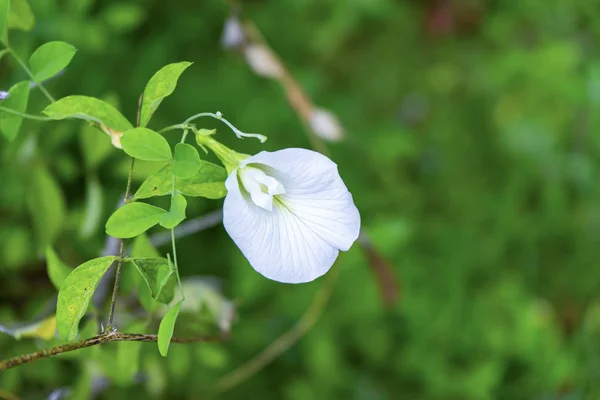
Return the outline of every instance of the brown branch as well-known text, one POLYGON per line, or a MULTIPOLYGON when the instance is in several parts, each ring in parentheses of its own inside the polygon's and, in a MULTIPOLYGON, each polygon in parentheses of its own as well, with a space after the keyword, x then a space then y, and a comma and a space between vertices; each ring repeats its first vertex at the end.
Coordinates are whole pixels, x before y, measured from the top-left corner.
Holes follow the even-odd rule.
MULTIPOLYGON (((148 334, 126 333, 108 331, 108 332, 80 341, 66 344, 50 348, 0 361, 0 372, 4 371, 17 366, 60 354, 98 345, 111 342, 127 341, 140 342, 158 342, 158 335, 148 334)), ((183 338, 173 337, 170 342, 183 344, 188 343, 216 342, 225 340, 228 337, 219 335, 213 336, 204 336, 183 338)))

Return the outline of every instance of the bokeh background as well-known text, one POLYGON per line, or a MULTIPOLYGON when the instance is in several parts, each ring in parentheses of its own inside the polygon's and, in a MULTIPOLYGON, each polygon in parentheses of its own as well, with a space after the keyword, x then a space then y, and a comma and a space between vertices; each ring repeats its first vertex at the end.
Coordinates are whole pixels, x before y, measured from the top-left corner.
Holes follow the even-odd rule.
MULTIPOLYGON (((200 399, 431 399, 468 400, 491 399, 569 400, 600 399, 600 269, 597 264, 600 247, 600 117, 600 1, 596 0, 411 0, 255 0, 240 2, 242 16, 253 23, 302 88, 320 106, 334 113, 346 130, 344 140, 327 145, 362 214, 363 227, 373 247, 370 254, 358 245, 341 256, 332 275, 305 285, 284 285, 266 280, 251 269, 220 225, 180 239, 177 249, 184 277, 215 276, 222 279, 223 295, 236 302, 238 316, 227 342, 173 347, 165 360, 153 344, 112 344, 23 366, 0 374, 0 398, 200 399), (256 374, 221 393, 214 393, 215 382, 252 358, 292 327, 324 290, 331 295, 313 328, 287 351, 256 374)), ((118 105, 133 120, 139 95, 154 72, 169 62, 194 61, 181 78, 176 92, 161 105, 151 124, 156 130, 203 111, 220 111, 241 130, 264 133, 270 138, 264 147, 252 140, 239 141, 217 121, 202 121, 201 127, 219 128, 219 139, 245 154, 288 147, 310 147, 307 130, 277 81, 256 75, 238 52, 224 50, 220 38, 232 8, 226 1, 92 0, 31 0, 37 22, 31 33, 11 33, 13 46, 26 59, 38 45, 51 40, 67 41, 80 49, 66 72, 46 85, 56 97, 79 94, 101 97, 118 105)), ((26 122, 16 142, 0 141, 0 324, 7 328, 35 322, 52 312, 56 292, 47 276, 44 249, 51 243, 61 258, 72 267, 99 255, 105 247, 104 223, 123 195, 129 163, 124 154, 111 147, 108 136, 78 121, 51 123, 26 122)), ((0 359, 49 346, 54 340, 0 336, 0 359)), ((7 56, 0 61, 0 89, 6 89, 26 76, 7 56)), ((189 203, 188 216, 194 218, 219 209, 222 202, 197 198, 189 203)), ((140 163, 135 168, 134 187, 157 166, 140 163)), ((47 105, 43 96, 35 90, 27 112, 36 113, 47 105)), ((121 326, 135 323, 131 306, 117 310, 121 326)))

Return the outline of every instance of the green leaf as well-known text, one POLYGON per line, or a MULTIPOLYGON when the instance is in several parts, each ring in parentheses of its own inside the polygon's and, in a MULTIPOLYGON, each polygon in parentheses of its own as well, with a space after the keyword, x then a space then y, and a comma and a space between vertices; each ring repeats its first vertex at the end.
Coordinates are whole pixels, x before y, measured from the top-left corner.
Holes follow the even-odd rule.
POLYGON ((146 128, 135 128, 125 132, 121 140, 121 144, 125 152, 132 157, 147 161, 166 161, 171 160, 172 156, 170 147, 166 139, 158 133, 146 128))
MULTIPOLYGON (((134 258, 158 258, 161 256, 151 243, 146 234, 141 234, 133 240, 131 255, 134 258)), ((139 303, 144 307, 144 309, 150 312, 154 312, 161 304, 153 299, 151 291, 145 279, 139 274, 135 272, 136 283, 138 294, 139 303)), ((168 282, 168 285, 171 285, 170 293, 174 294, 175 282, 173 278, 172 282, 168 282)), ((169 290, 164 290, 165 295, 169 294, 169 290)), ((163 299, 169 296, 161 297, 163 299)))
POLYGON ((175 146, 174 163, 172 173, 176 178, 188 179, 194 176, 200 168, 201 164, 200 158, 197 150, 191 145, 183 143, 179 143, 175 146))
POLYGON ((105 125, 111 128, 122 132, 133 128, 130 122, 115 108, 111 105, 101 100, 91 97, 77 95, 73 95, 61 99, 51 104, 42 112, 55 120, 60 120, 68 118, 81 119, 94 122, 105 125))
MULTIPOLYGON (((0 60, 8 53, 8 49, 3 49, 5 50, 0 50, 0 60)), ((0 0, 1 3, 2 0, 0 0)))
MULTIPOLYGON (((227 177, 225 169, 209 162, 201 161, 200 167, 196 173, 191 178, 187 179, 176 178, 176 190, 187 196, 198 197, 203 197, 211 199, 218 199, 224 197, 227 193, 224 182, 227 177)), ((167 165, 146 179, 134 195, 134 199, 141 199, 170 194, 172 190, 172 165, 167 165)))
POLYGON ((172 165, 170 164, 165 166, 155 173, 149 176, 141 185, 134 195, 134 199, 142 199, 170 194, 172 190, 172 165))
POLYGON ((179 313, 180 307, 183 300, 181 300, 172 307, 165 315, 161 321, 158 332, 158 346, 160 354, 164 357, 166 357, 168 352, 169 347, 173 333, 176 320, 179 313))
POLYGON ((8 16, 8 29, 17 29, 25 31, 30 31, 35 24, 35 18, 27 0, 10 0, 10 8, 8 16))
POLYGON ((114 256, 107 256, 90 260, 79 266, 70 273, 65 280, 58 294, 57 309, 56 317, 59 334, 67 341, 73 340, 77 335, 79 322, 86 312, 94 292, 101 279, 111 265, 118 257, 114 256))
POLYGON ((145 281, 147 286, 150 290, 153 299, 164 304, 171 302, 174 296, 176 281, 176 277, 173 269, 168 259, 157 257, 151 258, 132 258, 127 260, 135 266, 145 281))
POLYGON ((187 196, 198 197, 203 197, 211 199, 217 199, 225 197, 227 192, 224 183, 227 177, 227 174, 224 168, 208 162, 202 162, 200 168, 195 175, 188 179, 182 179, 176 178, 176 190, 187 196))
POLYGON ((36 82, 40 82, 52 77, 65 68, 70 62, 74 56, 77 50, 75 47, 67 43, 58 41, 52 41, 44 44, 37 48, 31 56, 29 61, 33 78, 36 82))
POLYGON ((48 246, 46 249, 47 273, 52 283, 57 290, 61 290, 60 289, 63 283, 66 278, 72 271, 72 269, 62 262, 52 247, 48 246))
POLYGON ((8 21, 10 5, 10 0, 0 0, 0 42, 7 44, 8 42, 8 21))
MULTIPOLYGON (((24 81, 14 85, 14 86, 9 89, 9 97, 1 102, 2 107, 11 109, 20 112, 25 112, 27 106, 29 95, 29 82, 24 81)), ((0 111, 0 130, 9 141, 14 140, 18 134, 22 123, 23 118, 19 116, 5 112, 0 111)))
POLYGON ((66 211, 66 207, 64 197, 60 186, 53 176, 44 168, 35 168, 29 175, 27 198, 28 209, 32 219, 34 230, 39 248, 45 249, 47 245, 51 244, 56 237, 64 227, 66 211))
POLYGON ((169 212, 163 215, 160 225, 167 229, 172 229, 186 218, 185 211, 187 206, 187 202, 184 196, 180 194, 176 194, 173 198, 169 212))
POLYGON ((111 236, 119 238, 129 238, 134 237, 144 232, 160 222, 166 212, 164 209, 147 204, 134 202, 126 204, 115 211, 108 220, 106 224, 106 233, 111 236))
POLYGON ((175 89, 178 80, 180 76, 192 63, 188 62, 181 62, 167 65, 158 71, 149 81, 144 91, 140 117, 140 126, 145 127, 151 119, 152 115, 159 106, 163 99, 172 94, 175 89))

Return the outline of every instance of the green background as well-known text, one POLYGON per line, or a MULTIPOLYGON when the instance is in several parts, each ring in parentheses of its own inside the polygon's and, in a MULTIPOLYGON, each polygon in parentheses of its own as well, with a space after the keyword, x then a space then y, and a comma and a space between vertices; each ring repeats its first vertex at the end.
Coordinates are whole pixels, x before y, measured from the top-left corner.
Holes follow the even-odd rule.
MULTIPOLYGON (((363 227, 380 255, 386 258, 401 288, 397 302, 386 308, 370 260, 357 244, 341 256, 332 275, 304 285, 286 285, 269 281, 253 271, 220 225, 178 241, 179 266, 183 277, 210 275, 222 278, 225 296, 236 301, 239 315, 228 342, 173 346, 164 360, 153 344, 111 344, 63 357, 45 360, 0 373, 0 396, 28 399, 47 398, 55 389, 69 390, 74 397, 88 398, 91 385, 97 399, 177 398, 278 399, 498 399, 571 400, 600 398, 600 269, 597 264, 600 241, 600 117, 600 0, 414 1, 404 0, 256 0, 243 2, 243 9, 313 101, 337 114, 346 129, 346 140, 329 147, 361 213, 363 227), (271 365, 223 394, 213 394, 217 379, 249 360, 295 324, 319 292, 339 272, 331 297, 315 327, 271 365)), ((37 24, 31 33, 11 32, 12 47, 26 59, 42 42, 63 40, 80 49, 64 74, 45 85, 55 97, 77 94, 100 97, 120 106, 127 118, 134 119, 138 96, 153 73, 169 62, 192 61, 173 95, 164 101, 150 125, 156 129, 180 122, 197 112, 219 110, 240 129, 269 136, 264 146, 251 139, 241 141, 216 121, 203 120, 200 127, 217 129, 223 142, 245 153, 310 145, 304 128, 277 82, 254 75, 240 55, 223 49, 219 40, 230 9, 226 1, 159 1, 31 0, 37 24)), ((129 161, 123 153, 111 147, 107 135, 77 121, 42 123, 26 121, 16 141, 0 140, 0 324, 10 327, 35 320, 52 306, 56 292, 47 276, 43 249, 51 242, 63 260, 72 267, 101 254, 105 244, 103 225, 124 193, 129 161)), ((0 336, 0 359, 49 346, 39 340, 0 336)), ((0 90, 27 78, 10 57, 0 60, 0 90)), ((222 201, 190 199, 187 216, 195 217, 220 208, 222 201)), ((39 91, 32 91, 28 112, 37 114, 47 103, 39 91)), ((141 162, 135 169, 135 188, 156 166, 141 162)))

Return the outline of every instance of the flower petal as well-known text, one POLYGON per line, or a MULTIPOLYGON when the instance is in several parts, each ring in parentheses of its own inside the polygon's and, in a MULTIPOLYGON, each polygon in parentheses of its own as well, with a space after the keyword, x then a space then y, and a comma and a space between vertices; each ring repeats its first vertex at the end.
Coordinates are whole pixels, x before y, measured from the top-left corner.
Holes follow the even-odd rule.
POLYGON ((236 170, 225 180, 228 193, 224 203, 224 226, 227 232, 249 261, 253 268, 266 277, 273 280, 286 283, 301 283, 311 281, 321 276, 331 268, 339 252, 337 248, 330 245, 304 223, 291 211, 275 202, 272 212, 265 210, 253 203, 247 192, 241 189, 236 170))
POLYGON ((309 228, 322 239, 339 250, 347 251, 358 237, 360 229, 360 215, 347 188, 339 175, 336 164, 328 158, 319 153, 304 149, 291 148, 273 152, 261 152, 243 161, 241 166, 256 164, 280 182, 285 188, 285 194, 278 196, 278 200, 286 207, 289 212, 295 215, 309 228))

